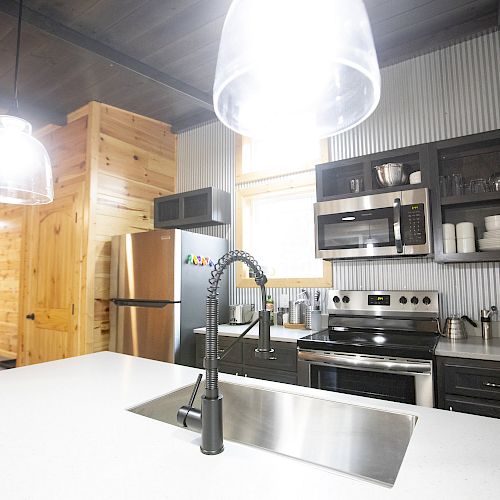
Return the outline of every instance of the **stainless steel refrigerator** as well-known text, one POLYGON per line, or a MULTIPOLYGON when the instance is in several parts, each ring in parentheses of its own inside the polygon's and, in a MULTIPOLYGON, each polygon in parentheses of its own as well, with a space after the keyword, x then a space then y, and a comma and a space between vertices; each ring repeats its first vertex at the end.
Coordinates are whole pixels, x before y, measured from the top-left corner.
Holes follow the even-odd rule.
MULTIPOLYGON (((215 263, 228 249, 228 243, 225 239, 174 229, 122 235, 112 239, 110 327, 111 331, 110 349, 117 352, 163 361, 194 366, 196 345, 193 329, 205 325, 205 303, 209 278, 212 270, 211 261, 215 263)), ((228 322, 228 276, 222 276, 219 298, 219 323, 228 322)))

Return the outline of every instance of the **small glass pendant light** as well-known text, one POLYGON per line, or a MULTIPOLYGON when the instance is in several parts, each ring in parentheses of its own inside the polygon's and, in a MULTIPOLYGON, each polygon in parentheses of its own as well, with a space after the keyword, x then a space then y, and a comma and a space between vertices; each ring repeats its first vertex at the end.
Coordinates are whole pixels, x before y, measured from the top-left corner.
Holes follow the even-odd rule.
MULTIPOLYGON (((51 203, 54 197, 51 164, 49 156, 43 145, 32 136, 32 128, 30 123, 19 117, 8 115, 0 115, 0 203, 33 205, 51 203)), ((22 16, 22 0, 19 5, 14 94, 15 106, 18 110, 18 78, 21 26, 22 16)))
POLYGON ((233 0, 224 23, 220 44, 213 93, 215 113, 223 123, 236 132, 248 137, 272 137, 278 135, 328 137, 352 128, 367 118, 377 107, 380 97, 380 73, 368 17, 362 0, 233 0))

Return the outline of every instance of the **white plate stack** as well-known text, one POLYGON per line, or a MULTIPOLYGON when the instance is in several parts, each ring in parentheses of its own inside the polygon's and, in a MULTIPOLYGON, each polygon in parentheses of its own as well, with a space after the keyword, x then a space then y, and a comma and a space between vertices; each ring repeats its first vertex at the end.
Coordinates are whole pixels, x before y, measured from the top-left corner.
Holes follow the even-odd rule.
POLYGON ((475 239, 474 231, 474 227, 473 223, 469 222, 462 222, 458 224, 457 223, 456 227, 457 249, 458 253, 471 253, 476 252, 475 239))
POLYGON ((457 249, 456 245, 455 226, 454 224, 446 223, 442 225, 443 231, 443 250, 445 254, 452 254, 456 253, 457 249))
POLYGON ((493 251, 500 250, 500 215, 485 217, 485 222, 486 230, 484 234, 484 238, 479 240, 479 247, 481 251, 493 251))

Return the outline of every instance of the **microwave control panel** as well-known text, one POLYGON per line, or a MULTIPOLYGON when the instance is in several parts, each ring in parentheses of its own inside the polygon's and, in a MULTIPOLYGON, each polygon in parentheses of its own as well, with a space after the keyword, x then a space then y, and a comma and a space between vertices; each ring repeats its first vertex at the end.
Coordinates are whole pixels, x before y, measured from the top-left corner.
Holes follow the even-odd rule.
POLYGON ((405 245, 420 245, 426 243, 426 225, 425 220, 424 203, 418 204, 404 205, 401 207, 402 215, 402 229, 403 241, 405 245))

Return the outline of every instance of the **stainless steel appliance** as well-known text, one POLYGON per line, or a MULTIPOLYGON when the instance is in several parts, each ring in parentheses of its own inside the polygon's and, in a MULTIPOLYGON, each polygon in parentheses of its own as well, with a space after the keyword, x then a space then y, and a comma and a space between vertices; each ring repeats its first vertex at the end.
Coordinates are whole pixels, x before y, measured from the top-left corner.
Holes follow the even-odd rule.
POLYGON ((467 331, 465 326, 464 319, 466 321, 474 327, 477 327, 477 324, 466 315, 461 316, 457 315, 452 316, 447 318, 445 324, 444 330, 442 333, 442 335, 454 340, 467 338, 467 331))
POLYGON ((432 247, 429 190, 425 188, 421 188, 321 202, 314 204, 316 257, 326 259, 362 257, 375 257, 405 255, 424 255, 432 252, 432 247))
POLYGON ((251 322, 253 317, 254 309, 255 311, 254 305, 250 304, 241 304, 237 305, 229 305, 229 324, 247 324, 251 322))
POLYGON ((328 290, 329 328, 298 340, 298 384, 304 386, 430 407, 434 407, 434 353, 439 337, 439 318, 438 293, 433 291, 352 291, 328 290))
MULTIPOLYGON (((195 366, 195 340, 193 329, 204 325, 208 282, 215 261, 227 252, 228 240, 174 229, 122 235, 114 237, 112 242, 110 326, 111 331, 110 350, 123 353, 157 360, 195 366)), ((220 290, 219 320, 222 324, 228 321, 228 279, 221 279, 220 290)))
POLYGON ((482 308, 480 312, 481 323, 482 335, 483 340, 491 340, 492 336, 491 325, 491 316, 497 312, 497 306, 492 306, 488 309, 482 308))

